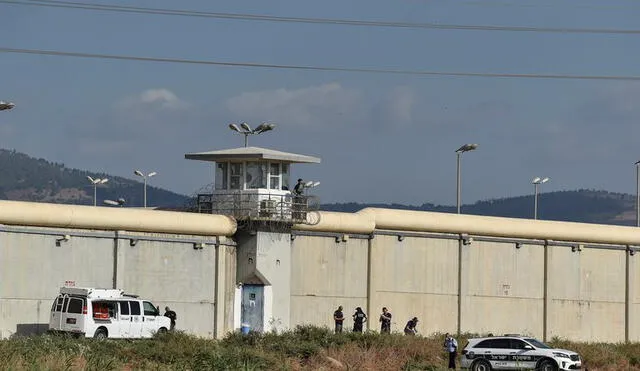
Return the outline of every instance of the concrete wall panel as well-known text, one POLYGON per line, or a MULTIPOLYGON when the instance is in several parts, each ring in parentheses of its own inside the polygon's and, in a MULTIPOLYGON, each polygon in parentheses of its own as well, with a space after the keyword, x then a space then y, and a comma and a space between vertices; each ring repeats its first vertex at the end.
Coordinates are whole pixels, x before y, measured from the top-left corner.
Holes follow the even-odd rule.
POLYGON ((418 292, 439 295, 457 295, 458 242, 454 240, 406 237, 400 242, 396 236, 377 235, 372 241, 372 281, 375 285, 373 290, 384 292, 418 292))
MULTIPOLYGON (((6 232, 0 233, 0 261, 2 265, 0 269, 0 338, 8 337, 14 334, 25 335, 47 331, 51 304, 66 281, 73 281, 77 286, 84 285, 98 287, 113 287, 114 240, 106 238, 72 236, 70 240, 62 242, 56 247, 56 239, 74 231, 64 229, 59 231, 59 235, 30 234, 6 232)), ((34 227, 33 232, 40 230, 34 227)))
POLYGON ((48 326, 51 306, 55 297, 55 295, 50 299, 0 299, 0 339, 7 338, 16 335, 23 335, 40 334, 48 331, 48 326))
POLYGON ((257 252, 256 267, 269 282, 271 286, 271 300, 277 304, 272 307, 271 313, 268 313, 265 319, 265 328, 272 330, 279 331, 284 330, 289 327, 291 290, 290 286, 291 280, 291 239, 289 233, 260 232, 257 236, 257 252))
POLYGON ((372 330, 379 331, 380 327, 379 317, 382 313, 381 309, 384 305, 390 310, 393 316, 392 321, 392 332, 402 332, 407 322, 415 316, 419 319, 418 327, 418 332, 423 335, 427 336, 434 333, 456 332, 457 310, 457 295, 438 295, 416 292, 398 292, 376 293, 374 302, 379 305, 372 305, 373 308, 370 317, 372 321, 370 325, 372 330))
POLYGON ((406 237, 400 242, 397 236, 377 235, 371 241, 372 246, 371 301, 372 329, 379 330, 379 317, 382 307, 386 307, 393 313, 392 330, 402 331, 407 321, 415 316, 419 318, 419 331, 424 334, 438 332, 455 331, 457 318, 458 256, 458 244, 456 240, 406 237))
POLYGON ((224 281, 219 283, 218 289, 222 289, 224 293, 224 317, 221 328, 217 329, 217 336, 222 337, 226 333, 234 330, 234 320, 235 310, 234 310, 236 290, 237 286, 236 285, 237 251, 235 246, 221 246, 221 253, 224 257, 225 264, 224 281))
POLYGON ((191 243, 163 241, 147 241, 140 239, 135 246, 130 246, 128 240, 119 240, 117 259, 117 287, 151 300, 163 310, 166 305, 177 312, 178 317, 176 328, 203 336, 214 337, 214 318, 216 267, 215 246, 208 245, 201 249, 194 249, 191 243))
POLYGON ((544 250, 542 246, 522 244, 518 249, 515 243, 507 242, 490 242, 477 240, 468 245, 463 245, 462 276, 461 331, 475 333, 520 333, 541 336, 543 331, 544 264, 544 250))
MULTIPOLYGON (((366 297, 357 298, 349 297, 306 296, 298 296, 294 295, 291 299, 291 326, 310 324, 323 327, 334 328, 333 314, 339 305, 343 305, 343 311, 345 318, 343 325, 344 331, 348 332, 352 331, 353 325, 352 316, 358 306, 365 310, 366 306, 366 297)), ((370 320, 377 324, 377 314, 366 313, 370 320)))
MULTIPOLYGON (((110 288, 113 284, 114 240, 107 238, 84 237, 72 236, 70 240, 62 242, 56 247, 56 240, 60 236, 0 232, 0 257, 2 264, 0 271, 0 281, 2 285, 0 297, 5 298, 36 299, 52 300, 57 296, 60 287, 64 285, 66 281, 74 281, 77 286, 100 287, 110 288)), ((69 230, 60 230, 60 235, 69 234, 69 230)))
POLYGON ((527 335, 542 338, 543 334, 543 303, 542 299, 534 299, 511 297, 484 297, 470 296, 463 298, 463 327, 462 332, 469 333, 485 334, 492 333, 496 335, 508 333, 513 333, 527 335))
POLYGON ((327 324, 333 326, 332 319, 333 311, 340 305, 344 305, 345 315, 348 319, 357 305, 366 310, 367 284, 367 268, 368 240, 351 238, 346 242, 336 242, 335 237, 311 236, 296 236, 291 249, 291 324, 327 324))
POLYGON ((636 252, 633 256, 628 256, 629 262, 629 308, 629 340, 635 342, 640 342, 640 253, 636 252))
POLYGON ((292 282, 291 289, 292 295, 299 296, 313 295, 318 296, 347 297, 366 297, 367 289, 367 266, 368 240, 360 239, 350 239, 346 242, 335 243, 335 237, 323 237, 297 236, 292 244, 292 282))
POLYGON ((580 251, 572 252, 572 247, 548 246, 549 265, 548 278, 548 339, 555 336, 577 340, 619 341, 624 339, 625 299, 625 252, 618 250, 584 248, 580 251))
POLYGON ((542 299, 543 295, 544 267, 544 252, 543 247, 534 245, 523 245, 517 249, 515 243, 474 241, 471 245, 464 246, 469 252, 469 265, 463 271, 463 275, 469 279, 467 295, 486 297, 526 297, 536 299, 542 299))

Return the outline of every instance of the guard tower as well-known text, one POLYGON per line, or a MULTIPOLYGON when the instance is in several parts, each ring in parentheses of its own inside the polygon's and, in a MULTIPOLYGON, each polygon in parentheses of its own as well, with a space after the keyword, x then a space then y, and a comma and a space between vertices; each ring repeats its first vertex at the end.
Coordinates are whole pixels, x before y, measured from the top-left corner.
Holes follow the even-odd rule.
POLYGON ((238 230, 234 236, 237 243, 236 258, 236 279, 237 285, 234 304, 234 328, 249 328, 253 331, 279 331, 287 329, 290 323, 291 261, 291 225, 301 223, 314 224, 319 221, 318 199, 304 191, 300 196, 291 192, 296 180, 291 179, 291 165, 297 163, 320 163, 319 158, 256 147, 242 147, 233 149, 185 154, 186 159, 215 162, 215 175, 214 188, 211 193, 198 195, 198 208, 200 212, 232 215, 238 222, 238 230))
POLYGON ((309 216, 310 212, 318 211, 319 203, 317 198, 305 192, 301 195, 294 195, 292 191, 296 181, 291 179, 291 165, 297 163, 320 163, 320 158, 257 147, 240 147, 240 148, 185 154, 186 159, 215 162, 215 179, 212 193, 198 194, 198 212, 231 215, 242 225, 248 225, 257 222, 268 224, 272 222, 288 225, 299 223, 313 223, 314 216, 309 216))

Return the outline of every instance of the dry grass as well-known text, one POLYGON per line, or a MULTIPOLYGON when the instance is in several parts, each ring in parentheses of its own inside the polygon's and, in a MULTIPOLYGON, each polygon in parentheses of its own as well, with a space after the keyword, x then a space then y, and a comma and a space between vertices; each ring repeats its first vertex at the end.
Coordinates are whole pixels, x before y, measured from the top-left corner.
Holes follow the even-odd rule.
MULTIPOLYGON (((424 337, 407 337, 402 335, 354 334, 333 335, 328 329, 303 326, 282 334, 251 334, 247 336, 232 334, 219 341, 202 339, 179 333, 171 334, 151 340, 126 340, 97 342, 90 339, 75 339, 67 337, 41 336, 0 341, 0 362, 3 370, 69 370, 200 370, 204 369, 223 370, 444 370, 447 360, 442 348, 442 336, 424 337)), ((555 347, 575 350, 581 354, 589 371, 640 371, 640 344, 622 344, 576 343, 555 339, 550 343, 555 347)), ((461 347, 465 344, 466 335, 459 338, 461 347)))

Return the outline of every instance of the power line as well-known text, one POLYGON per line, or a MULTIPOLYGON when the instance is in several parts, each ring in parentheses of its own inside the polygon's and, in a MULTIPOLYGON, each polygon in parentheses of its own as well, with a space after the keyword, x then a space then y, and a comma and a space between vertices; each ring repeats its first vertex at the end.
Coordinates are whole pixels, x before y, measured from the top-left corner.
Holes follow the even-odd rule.
MULTIPOLYGON (((524 8, 556 8, 560 5, 564 4, 554 1, 550 3, 531 2, 511 1, 496 1, 474 0, 461 0, 454 3, 457 5, 487 7, 501 7, 524 8)), ((578 3, 567 4, 565 1, 564 6, 569 4, 572 9, 584 9, 607 10, 623 10, 628 11, 632 9, 624 6, 608 5, 594 5, 578 3)), ((431 0, 414 0, 419 1, 431 2, 431 0)), ((441 1, 445 4, 446 0, 441 1)))
POLYGON ((209 12, 186 10, 155 8, 124 6, 105 4, 94 4, 78 2, 57 0, 0 0, 0 3, 20 5, 103 11, 159 15, 210 18, 238 20, 295 23, 373 27, 396 28, 484 31, 519 32, 552 33, 579 34, 612 34, 633 35, 640 34, 640 29, 619 29, 544 27, 503 26, 481 25, 471 25, 427 23, 372 21, 345 19, 290 17, 253 14, 209 12))
POLYGON ((547 79, 628 81, 640 81, 640 76, 618 75, 586 75, 552 74, 500 73, 465 72, 392 69, 325 66, 303 65, 271 64, 247 62, 227 62, 221 61, 149 57, 124 55, 102 54, 34 49, 23 49, 0 47, 0 52, 7 53, 56 56, 113 60, 120 60, 150 62, 217 66, 274 69, 283 69, 313 71, 388 74, 434 76, 461 77, 508 78, 547 79))

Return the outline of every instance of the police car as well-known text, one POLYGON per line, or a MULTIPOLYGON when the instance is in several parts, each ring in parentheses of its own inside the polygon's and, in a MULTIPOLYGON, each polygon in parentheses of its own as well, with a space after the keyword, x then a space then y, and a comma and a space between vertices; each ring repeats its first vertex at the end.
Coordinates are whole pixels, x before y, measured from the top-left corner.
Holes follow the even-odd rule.
POLYGON ((578 353, 562 349, 555 349, 533 338, 516 335, 507 335, 490 337, 469 339, 462 352, 461 367, 475 371, 506 370, 532 370, 543 371, 576 370, 581 369, 582 361, 578 353))

